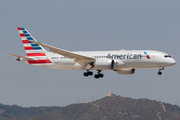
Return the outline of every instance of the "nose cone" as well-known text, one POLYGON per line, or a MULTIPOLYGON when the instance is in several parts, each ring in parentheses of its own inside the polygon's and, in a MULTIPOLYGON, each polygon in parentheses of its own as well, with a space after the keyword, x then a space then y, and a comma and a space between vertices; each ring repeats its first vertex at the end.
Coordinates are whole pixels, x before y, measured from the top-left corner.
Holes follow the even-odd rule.
POLYGON ((169 61, 170 66, 177 64, 176 63, 176 62, 172 57, 169 61))

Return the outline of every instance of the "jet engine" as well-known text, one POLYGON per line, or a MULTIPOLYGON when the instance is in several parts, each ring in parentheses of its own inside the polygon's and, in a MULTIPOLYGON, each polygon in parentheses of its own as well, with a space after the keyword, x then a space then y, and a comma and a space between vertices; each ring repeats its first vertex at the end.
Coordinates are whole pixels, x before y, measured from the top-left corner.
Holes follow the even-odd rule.
POLYGON ((100 70, 109 69, 114 69, 115 65, 114 60, 108 59, 97 59, 94 63, 95 68, 100 70))
POLYGON ((135 69, 122 69, 115 72, 119 73, 117 74, 122 74, 127 75, 130 74, 128 75, 133 74, 135 73, 135 69))

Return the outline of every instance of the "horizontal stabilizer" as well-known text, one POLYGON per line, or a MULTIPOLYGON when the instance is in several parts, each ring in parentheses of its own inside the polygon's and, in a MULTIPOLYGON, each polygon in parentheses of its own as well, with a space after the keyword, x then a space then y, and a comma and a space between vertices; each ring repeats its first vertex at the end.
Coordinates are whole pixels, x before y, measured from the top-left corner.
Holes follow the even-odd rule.
POLYGON ((31 60, 36 61, 36 59, 26 57, 17 55, 6 53, 3 54, 9 55, 15 57, 22 58, 27 60, 31 60))

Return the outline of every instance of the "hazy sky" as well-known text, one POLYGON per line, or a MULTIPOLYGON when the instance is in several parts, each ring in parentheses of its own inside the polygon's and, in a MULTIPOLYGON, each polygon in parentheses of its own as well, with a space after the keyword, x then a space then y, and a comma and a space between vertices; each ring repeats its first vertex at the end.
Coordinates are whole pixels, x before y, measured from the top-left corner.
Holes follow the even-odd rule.
MULTIPOLYGON (((179 62, 180 58, 179 54, 180 48, 180 0, 175 0, 171 1, 167 0, 149 0, 151 1, 143 0, 80 0, 25 0, 0 0, 0 40, 1 38, 0 51, 1 58, 0 67, 0 103, 12 105, 15 104, 22 106, 65 106, 76 102, 76 98, 80 99, 79 103, 92 102, 92 96, 95 100, 107 96, 108 92, 113 92, 114 94, 121 95, 125 97, 140 98, 146 98, 173 104, 177 104, 177 99, 180 99, 180 83, 179 62), (98 80, 93 77, 84 78, 82 70, 70 70, 66 71, 49 69, 33 66, 16 61, 14 57, 4 55, 4 53, 10 53, 25 56, 25 52, 19 35, 16 27, 25 27, 33 36, 37 41, 71 51, 75 51, 118 50, 123 49, 130 50, 134 49, 143 50, 156 50, 165 52, 171 55, 177 62, 175 66, 164 68, 162 76, 157 75, 158 69, 137 69, 135 75, 120 75, 113 71, 102 71, 104 74, 104 78, 98 80)), ((97 71, 93 71, 95 75, 97 71)))

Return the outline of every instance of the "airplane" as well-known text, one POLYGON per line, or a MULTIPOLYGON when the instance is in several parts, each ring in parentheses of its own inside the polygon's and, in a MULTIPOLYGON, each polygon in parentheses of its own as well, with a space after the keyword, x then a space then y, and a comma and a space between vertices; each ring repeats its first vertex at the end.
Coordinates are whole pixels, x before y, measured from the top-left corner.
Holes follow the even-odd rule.
POLYGON ((23 62, 32 65, 48 68, 62 70, 83 70, 87 71, 82 74, 86 77, 91 76, 94 74, 91 70, 97 70, 97 74, 94 75, 95 79, 102 78, 105 76, 100 72, 103 70, 112 70, 120 74, 128 75, 133 74, 135 73, 135 69, 155 68, 159 68, 158 75, 160 75, 163 73, 161 71, 166 67, 172 66, 172 65, 176 64, 176 61, 169 55, 163 52, 151 50, 129 50, 107 51, 85 51, 73 52, 54 47, 43 43, 37 42, 34 38, 25 28, 21 27, 17 27, 26 53, 26 57, 7 53, 4 53, 11 56, 17 57, 17 61, 23 62), (45 50, 43 47, 48 48, 51 52, 45 50))

